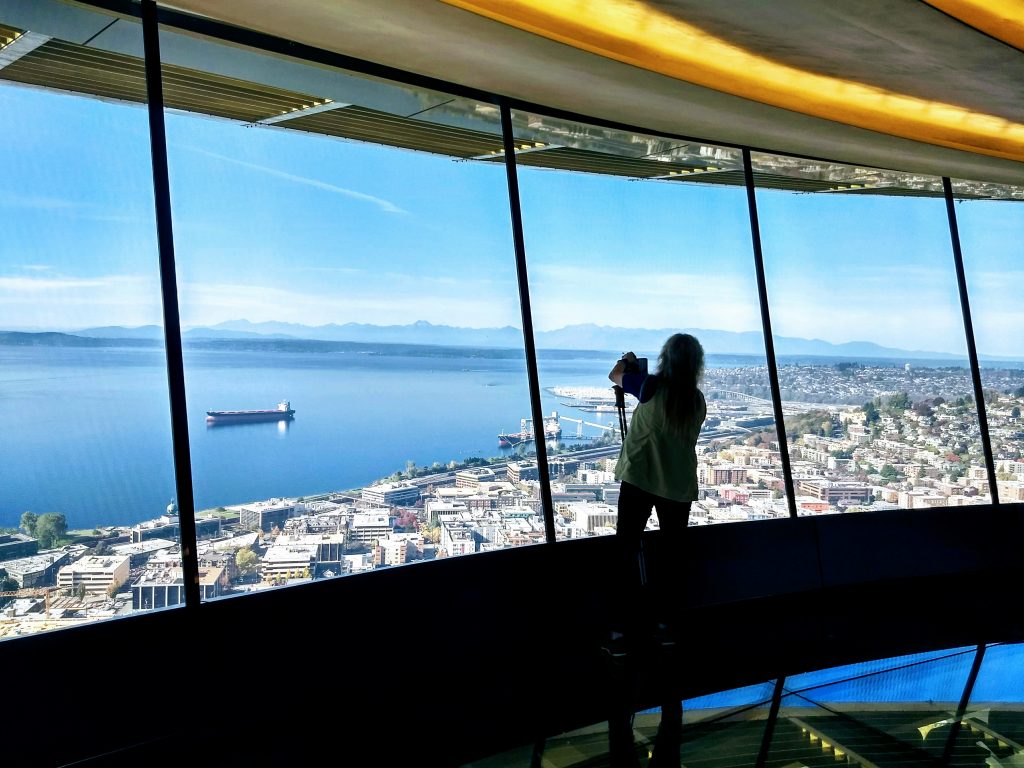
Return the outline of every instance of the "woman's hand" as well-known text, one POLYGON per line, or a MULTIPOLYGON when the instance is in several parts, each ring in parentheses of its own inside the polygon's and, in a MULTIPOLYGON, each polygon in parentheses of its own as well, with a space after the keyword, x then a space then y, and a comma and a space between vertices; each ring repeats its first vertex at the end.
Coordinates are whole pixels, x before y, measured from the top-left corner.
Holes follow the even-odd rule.
POLYGON ((614 384, 621 387, 623 375, 627 362, 635 362, 637 359, 636 355, 631 351, 624 354, 609 373, 608 377, 614 384))

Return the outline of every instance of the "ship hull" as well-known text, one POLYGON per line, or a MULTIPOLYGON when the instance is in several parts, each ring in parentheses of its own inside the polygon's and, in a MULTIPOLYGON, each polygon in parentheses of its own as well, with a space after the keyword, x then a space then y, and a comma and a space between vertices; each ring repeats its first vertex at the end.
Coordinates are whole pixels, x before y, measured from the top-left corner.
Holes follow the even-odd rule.
POLYGON ((294 419, 294 410, 268 410, 268 411, 208 412, 206 419, 208 423, 240 423, 290 420, 294 419))

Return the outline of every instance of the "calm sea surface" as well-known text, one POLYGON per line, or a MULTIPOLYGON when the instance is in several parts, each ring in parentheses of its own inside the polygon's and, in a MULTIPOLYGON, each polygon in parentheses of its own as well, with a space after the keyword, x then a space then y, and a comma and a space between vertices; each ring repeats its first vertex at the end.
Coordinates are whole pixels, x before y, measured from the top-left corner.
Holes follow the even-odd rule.
MULTIPOLYGON (((186 383, 194 491, 198 510, 277 496, 296 496, 357 487, 405 468, 407 460, 421 466, 478 456, 511 455, 497 447, 498 431, 519 431, 520 419, 530 415, 525 363, 517 357, 453 356, 454 350, 427 357, 362 351, 258 351, 230 349, 186 349, 186 383), (271 408, 286 398, 297 412, 293 421, 207 427, 206 410, 271 408)), ((161 348, 93 348, 0 346, 0 526, 16 526, 23 511, 65 513, 71 528, 132 523, 159 516, 175 495, 165 363, 161 348)), ((606 374, 612 362, 599 357, 541 361, 542 385, 608 385, 606 374)), ((616 414, 580 413, 561 405, 554 396, 544 393, 544 410, 610 425, 616 414)), ((565 423, 565 433, 575 435, 575 423, 565 423)), ((600 430, 584 426, 584 434, 599 434, 600 430)))
MULTIPOLYGON (((513 453, 497 447, 498 431, 515 432, 530 413, 525 361, 514 351, 282 342, 278 344, 210 343, 186 347, 186 382, 193 483, 198 510, 279 496, 300 496, 358 487, 405 468, 409 460, 420 466, 513 453), (297 410, 293 421, 207 427, 206 410, 273 408, 284 398, 297 410)), ((164 351, 156 346, 90 346, 0 346, 0 527, 15 527, 24 511, 65 513, 72 529, 137 522, 158 517, 175 495, 164 351)), ((540 351, 540 386, 609 386, 606 376, 616 354, 540 351)), ((543 410, 610 426, 618 422, 615 413, 578 412, 544 391, 543 410)), ((709 357, 709 368, 757 365, 757 358, 741 356, 709 357)), ((562 438, 576 435, 576 422, 565 422, 562 438)), ((599 435, 602 430, 584 425, 584 435, 599 435)))

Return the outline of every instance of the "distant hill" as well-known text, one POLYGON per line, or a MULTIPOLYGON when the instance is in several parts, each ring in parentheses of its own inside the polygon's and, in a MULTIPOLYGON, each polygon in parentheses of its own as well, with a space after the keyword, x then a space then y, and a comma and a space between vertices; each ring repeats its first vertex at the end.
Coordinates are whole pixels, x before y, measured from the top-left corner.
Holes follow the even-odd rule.
MULTIPOLYGON (((511 326, 492 328, 462 328, 419 321, 413 324, 382 326, 354 323, 313 326, 276 322, 252 323, 243 319, 219 324, 207 330, 243 332, 261 335, 278 334, 298 338, 321 340, 463 346, 487 346, 517 348, 522 346, 522 330, 511 326)), ((709 354, 764 355, 764 344, 761 332, 736 332, 707 329, 642 329, 586 324, 576 324, 553 330, 536 332, 535 339, 538 348, 604 350, 619 354, 630 350, 653 357, 670 334, 680 331, 691 333, 699 338, 709 354)), ((836 345, 822 340, 791 337, 775 337, 777 355, 841 357, 874 357, 908 359, 963 359, 959 356, 931 351, 910 351, 859 340, 836 345)))
MULTIPOLYGON (((310 326, 292 323, 234 320, 207 327, 193 328, 182 333, 185 341, 237 340, 242 341, 295 340, 509 349, 522 349, 522 331, 516 327, 470 328, 433 324, 421 321, 406 325, 377 325, 353 323, 310 326)), ((641 329, 591 324, 576 324, 553 330, 536 332, 537 349, 552 350, 587 350, 604 351, 616 356, 628 350, 654 358, 667 336, 678 331, 690 332, 700 339, 709 355, 765 355, 762 334, 756 331, 738 332, 709 329, 641 329)), ((917 359, 963 361, 963 356, 924 350, 908 350, 884 346, 869 341, 854 341, 836 344, 822 340, 793 337, 775 337, 775 349, 778 356, 917 359)), ((64 334, 6 332, 0 335, 0 344, 76 344, 75 339, 163 342, 163 329, 155 324, 130 328, 111 326, 90 328, 64 334)))

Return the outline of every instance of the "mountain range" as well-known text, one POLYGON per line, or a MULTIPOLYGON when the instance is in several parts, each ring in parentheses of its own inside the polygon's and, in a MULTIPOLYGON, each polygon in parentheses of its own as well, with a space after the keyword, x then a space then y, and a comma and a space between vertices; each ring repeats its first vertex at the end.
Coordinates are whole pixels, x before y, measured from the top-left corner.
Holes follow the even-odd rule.
MULTIPOLYGON (((196 327, 183 332, 183 340, 227 339, 252 340, 264 339, 337 341, 507 348, 521 348, 523 340, 522 331, 512 326, 485 328, 470 328, 433 324, 421 321, 406 325, 378 325, 353 323, 312 326, 274 321, 254 323, 247 320, 233 320, 206 327, 196 327)), ((535 345, 541 349, 604 350, 619 354, 629 350, 651 357, 655 356, 666 338, 678 331, 691 333, 699 339, 709 354, 764 355, 763 337, 759 331, 737 332, 708 329, 643 329, 587 324, 576 324, 557 329, 535 332, 535 345)), ((818 339, 775 336, 775 349, 777 355, 948 360, 962 360, 964 356, 925 350, 908 350, 884 346, 868 341, 854 341, 837 344, 818 339)), ((159 326, 150 325, 131 328, 108 326, 71 331, 75 336, 106 339, 163 339, 163 332, 159 326)))

